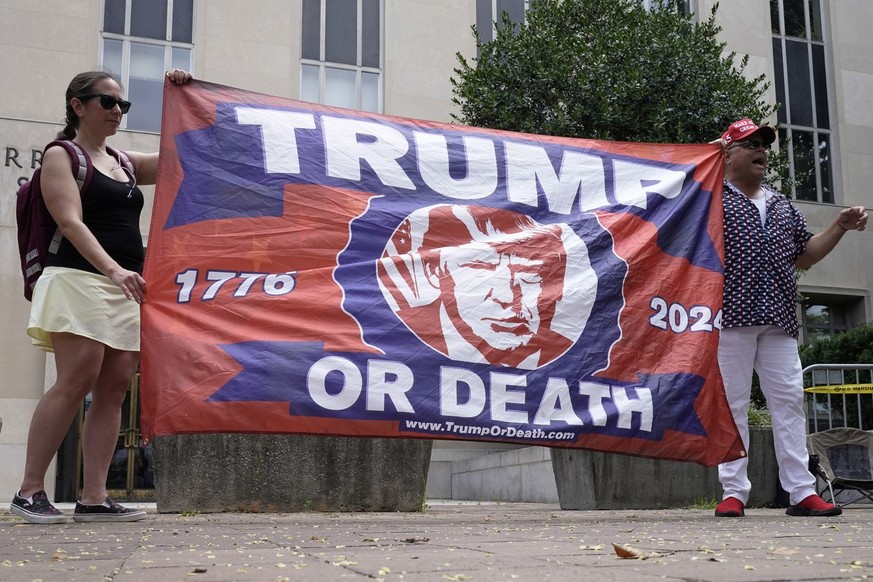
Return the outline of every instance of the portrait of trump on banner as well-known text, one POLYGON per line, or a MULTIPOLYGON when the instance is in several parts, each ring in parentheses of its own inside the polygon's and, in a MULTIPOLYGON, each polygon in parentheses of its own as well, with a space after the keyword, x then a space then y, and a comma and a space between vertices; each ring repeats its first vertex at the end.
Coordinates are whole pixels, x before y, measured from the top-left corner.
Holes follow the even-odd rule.
POLYGON ((471 205, 446 205, 426 207, 413 211, 393 233, 378 264, 379 283, 383 294, 396 315, 423 343, 453 360, 535 370, 559 358, 578 340, 584 329, 597 293, 597 277, 591 265, 586 244, 567 224, 543 224, 526 215, 503 209, 471 205))

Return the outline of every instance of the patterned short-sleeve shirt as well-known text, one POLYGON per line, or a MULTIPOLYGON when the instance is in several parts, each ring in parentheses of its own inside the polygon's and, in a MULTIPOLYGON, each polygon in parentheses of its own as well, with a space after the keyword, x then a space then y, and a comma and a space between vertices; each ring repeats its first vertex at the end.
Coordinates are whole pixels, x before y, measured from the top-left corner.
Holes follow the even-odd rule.
POLYGON ((795 262, 804 251, 808 240, 814 235, 807 230, 805 217, 782 195, 764 187, 766 199, 766 222, 762 225, 761 214, 753 202, 743 193, 725 180, 723 190, 724 222, 725 274, 723 328, 765 325, 776 325, 793 337, 798 337, 798 324, 796 315, 797 287, 795 262))

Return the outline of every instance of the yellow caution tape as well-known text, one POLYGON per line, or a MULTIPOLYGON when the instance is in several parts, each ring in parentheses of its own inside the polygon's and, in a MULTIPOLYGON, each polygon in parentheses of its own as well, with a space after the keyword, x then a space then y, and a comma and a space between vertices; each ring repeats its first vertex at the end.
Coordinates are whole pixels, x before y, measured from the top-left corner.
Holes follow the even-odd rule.
POLYGON ((865 384, 852 384, 830 385, 823 385, 810 387, 805 389, 804 392, 815 393, 838 394, 873 394, 873 383, 867 383, 865 384))

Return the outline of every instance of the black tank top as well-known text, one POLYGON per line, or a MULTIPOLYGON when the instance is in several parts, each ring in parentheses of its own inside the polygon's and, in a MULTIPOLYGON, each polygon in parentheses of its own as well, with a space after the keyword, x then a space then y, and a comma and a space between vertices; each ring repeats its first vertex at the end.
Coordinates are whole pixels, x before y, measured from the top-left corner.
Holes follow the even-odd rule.
MULTIPOLYGON (((123 268, 141 273, 143 267, 144 255, 139 220, 144 203, 143 194, 133 181, 119 182, 101 173, 95 167, 91 182, 82 196, 83 222, 90 230, 107 253, 123 268)), ((95 273, 101 273, 83 257, 70 241, 65 238, 61 241, 57 254, 49 254, 46 262, 48 266, 69 267, 95 273)))

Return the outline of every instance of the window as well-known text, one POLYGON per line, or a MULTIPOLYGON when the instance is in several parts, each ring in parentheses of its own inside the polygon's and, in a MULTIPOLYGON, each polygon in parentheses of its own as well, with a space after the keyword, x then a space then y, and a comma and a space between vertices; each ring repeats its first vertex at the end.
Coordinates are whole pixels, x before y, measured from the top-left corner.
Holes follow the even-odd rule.
POLYGON ((122 122, 124 128, 160 132, 162 104, 162 94, 165 71, 176 67, 191 71, 193 40, 193 0, 104 0, 102 39, 102 65, 118 77, 127 91, 127 98, 134 104, 122 122))
POLYGON ((805 300, 802 305, 802 321, 804 332, 804 343, 808 344, 820 339, 833 336, 846 331, 850 330, 848 305, 842 302, 838 303, 824 299, 810 299, 805 300))
MULTIPOLYGON (((533 0, 476 0, 476 27, 483 44, 494 40, 494 31, 503 29, 503 13, 505 12, 513 23, 520 24, 525 21, 525 14, 533 0)), ((694 0, 675 0, 677 9, 683 14, 687 16, 691 15, 694 0)), ((671 0, 641 0, 641 4, 646 10, 659 9, 662 4, 671 0)))
POLYGON ((817 202, 834 203, 834 189, 832 181, 832 151, 829 107, 822 6, 821 0, 771 0, 770 4, 776 97, 779 104, 778 119, 780 126, 780 142, 788 145, 789 173, 794 182, 793 194, 796 199, 817 202))
MULTIPOLYGON (((676 9, 682 14, 689 17, 693 12, 692 2, 695 0, 676 0, 676 9)), ((670 0, 642 0, 642 4, 645 9, 650 10, 654 9, 657 10, 664 4, 670 0)))
POLYGON ((513 23, 518 24, 523 23, 525 19, 525 13, 529 5, 529 0, 476 0, 476 27, 483 44, 494 40, 494 32, 503 28, 503 13, 505 12, 513 23))
POLYGON ((382 0, 304 0, 302 14, 302 33, 301 100, 379 113, 382 107, 381 84, 381 26, 382 0))

